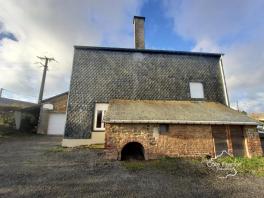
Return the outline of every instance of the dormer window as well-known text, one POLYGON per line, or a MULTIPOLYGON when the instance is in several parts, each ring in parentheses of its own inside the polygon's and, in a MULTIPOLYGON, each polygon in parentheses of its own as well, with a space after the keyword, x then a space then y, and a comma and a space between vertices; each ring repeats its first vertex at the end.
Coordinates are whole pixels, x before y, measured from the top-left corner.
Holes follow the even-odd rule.
POLYGON ((203 84, 200 82, 190 82, 190 92, 191 98, 196 99, 203 99, 204 97, 204 91, 203 84))
POLYGON ((104 118, 104 116, 108 108, 108 104, 98 103, 97 103, 95 107, 94 122, 94 123, 93 127, 94 131, 104 131, 105 129, 105 125, 103 120, 104 118))

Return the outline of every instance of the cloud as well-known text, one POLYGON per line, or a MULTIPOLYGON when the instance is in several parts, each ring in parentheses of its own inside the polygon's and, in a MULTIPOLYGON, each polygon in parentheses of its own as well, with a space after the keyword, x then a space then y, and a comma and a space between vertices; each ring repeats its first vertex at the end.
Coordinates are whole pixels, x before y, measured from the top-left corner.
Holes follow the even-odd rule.
POLYGON ((9 39, 14 41, 18 41, 18 40, 14 34, 13 33, 2 30, 2 26, 3 26, 0 22, 0 41, 4 39, 9 39))
POLYGON ((230 0, 217 1, 207 0, 181 1, 165 0, 164 5, 168 17, 174 20, 174 31, 185 39, 195 41, 194 51, 220 52, 225 54, 224 59, 224 65, 231 103, 235 104, 238 100, 242 109, 250 112, 255 111, 264 111, 264 100, 263 96, 264 92, 264 53, 263 49, 264 43, 264 25, 263 21, 264 15, 264 1, 260 0, 248 0, 242 1, 238 0, 228 1, 230 0))
POLYGON ((44 96, 50 96, 68 90, 72 63, 74 45, 100 45, 132 47, 132 17, 139 12, 141 5, 141 0, 114 0, 110 1, 104 0, 64 0, 66 1, 40 0, 31 1, 29 0, 9 0, 1 2, 0 11, 0 21, 1 25, 0 32, 8 32, 16 37, 17 42, 13 39, 0 39, 0 86, 14 91, 22 95, 24 99, 29 99, 28 95, 37 97, 41 79, 42 69, 34 63, 39 61, 35 56, 48 56, 53 57, 59 62, 54 62, 50 63, 47 76, 44 96))

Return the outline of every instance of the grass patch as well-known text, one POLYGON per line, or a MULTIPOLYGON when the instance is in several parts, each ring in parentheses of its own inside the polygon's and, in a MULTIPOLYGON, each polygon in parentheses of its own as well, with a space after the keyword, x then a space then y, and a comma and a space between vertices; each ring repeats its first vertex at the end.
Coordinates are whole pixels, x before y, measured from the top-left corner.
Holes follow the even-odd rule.
POLYGON ((122 161, 122 164, 127 170, 132 171, 137 171, 145 169, 147 167, 147 163, 144 161, 122 161))
POLYGON ((174 158, 165 157, 164 158, 156 159, 157 160, 139 161, 122 161, 122 164, 127 170, 132 171, 137 171, 146 169, 151 170, 156 170, 165 171, 174 172, 181 169, 182 170, 187 168, 185 167, 190 167, 189 171, 192 170, 196 169, 196 168, 200 162, 199 160, 195 159, 174 158))
POLYGON ((71 149, 60 146, 56 146, 48 149, 47 150, 48 153, 52 153, 67 152, 71 150, 71 149))
POLYGON ((226 163, 234 163, 239 165, 235 168, 237 169, 239 173, 246 174, 250 174, 256 176, 264 176, 264 157, 254 157, 250 158, 242 157, 224 157, 217 159, 217 162, 226 163))
POLYGON ((11 137, 26 137, 28 136, 35 135, 35 134, 23 132, 20 131, 15 129, 2 126, 0 126, 0 139, 3 139, 1 140, 11 137))
POLYGON ((104 144, 93 144, 88 146, 90 147, 88 148, 93 149, 104 149, 105 148, 104 144))
POLYGON ((0 127, 0 138, 7 138, 11 136, 14 136, 15 134, 19 134, 19 132, 13 129, 6 128, 0 127))
MULTIPOLYGON (((173 174, 184 175, 184 174, 189 175, 201 175, 199 176, 206 175, 212 173, 207 167, 203 165, 201 159, 177 158, 170 158, 166 157, 155 160, 143 161, 121 161, 122 165, 128 170, 131 171, 150 170, 154 170, 165 171, 173 174)), ((264 177, 264 157, 254 157, 250 158, 240 157, 223 157, 215 160, 220 163, 232 163, 237 164, 236 169, 239 174, 248 174, 250 175, 264 177)))

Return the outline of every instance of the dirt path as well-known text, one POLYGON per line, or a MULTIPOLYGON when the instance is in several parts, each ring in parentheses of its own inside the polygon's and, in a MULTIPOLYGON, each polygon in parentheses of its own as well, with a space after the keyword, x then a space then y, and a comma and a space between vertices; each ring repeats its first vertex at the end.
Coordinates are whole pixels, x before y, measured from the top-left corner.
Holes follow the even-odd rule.
POLYGON ((55 146, 60 144, 61 137, 34 136, 28 136, 4 138, 0 142, 0 197, 241 197, 264 197, 264 178, 246 177, 237 177, 232 179, 224 180, 218 179, 212 175, 204 174, 198 167, 189 165, 180 165, 169 171, 151 170, 129 171, 118 161, 108 161, 103 158, 103 152, 86 149, 65 150, 55 146))

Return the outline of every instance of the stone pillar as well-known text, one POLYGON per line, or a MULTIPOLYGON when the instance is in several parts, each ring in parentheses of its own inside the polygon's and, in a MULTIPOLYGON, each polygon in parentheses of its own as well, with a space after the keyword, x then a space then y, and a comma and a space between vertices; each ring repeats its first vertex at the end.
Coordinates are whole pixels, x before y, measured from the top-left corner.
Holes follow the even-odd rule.
POLYGON ((245 126, 243 127, 245 138, 245 143, 247 155, 249 157, 258 156, 262 156, 263 154, 263 153, 260 140, 259 133, 257 131, 256 126, 245 126))

